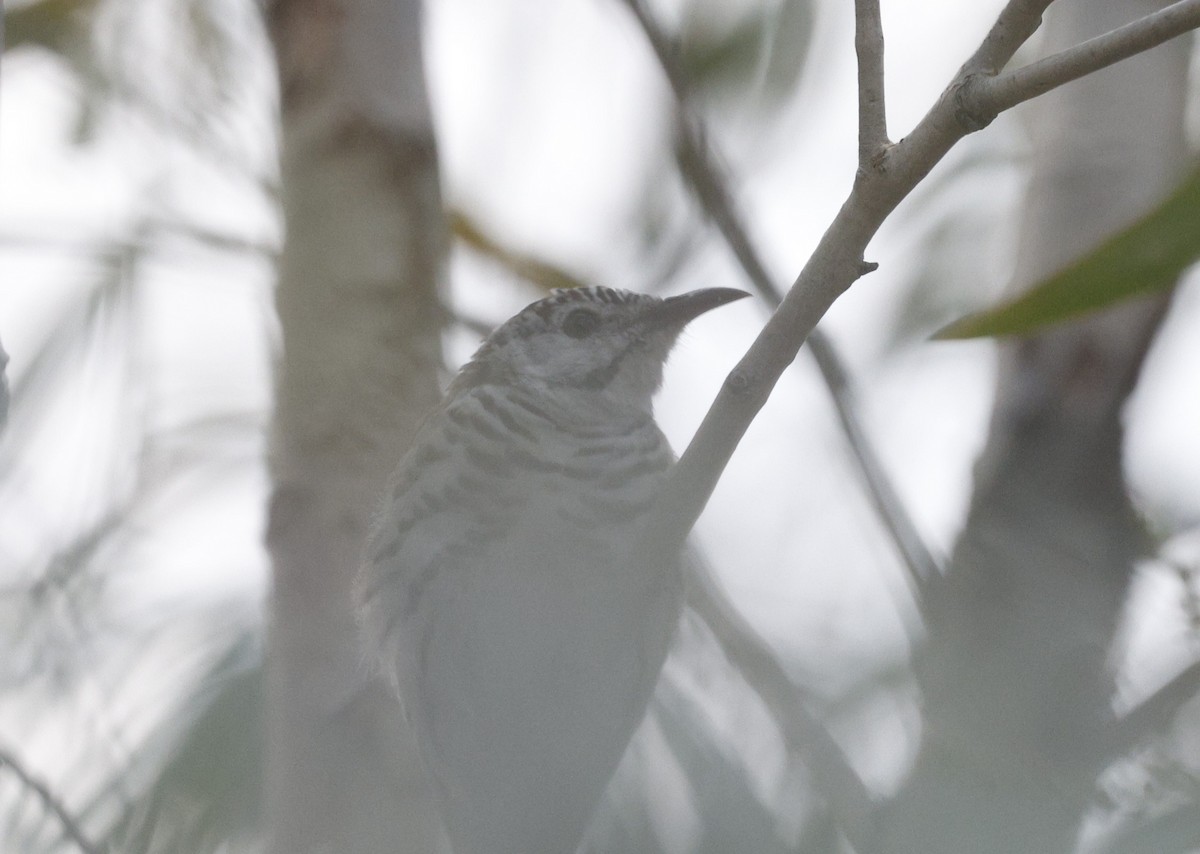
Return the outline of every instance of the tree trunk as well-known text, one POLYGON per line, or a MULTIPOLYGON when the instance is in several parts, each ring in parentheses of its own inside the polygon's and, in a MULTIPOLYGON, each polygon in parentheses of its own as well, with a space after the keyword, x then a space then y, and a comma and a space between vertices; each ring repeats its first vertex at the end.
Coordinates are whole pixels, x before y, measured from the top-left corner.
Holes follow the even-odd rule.
POLYGON ((287 235, 276 298, 282 333, 270 456, 272 487, 267 538, 273 569, 267 654, 267 849, 276 854, 370 854, 437 851, 441 830, 396 697, 360 651, 350 592, 374 504, 424 412, 437 401, 441 314, 437 293, 447 241, 438 180, 435 146, 422 69, 419 0, 274 0, 268 10, 281 84, 283 206, 287 235))
MULTIPOLYGON (((926 714, 923 741, 912 775, 885 812, 879 850, 888 852, 1060 854, 1071 851, 1099 769, 1109 762, 1112 684, 1105 663, 1135 560, 1144 546, 1123 480, 1121 411, 1167 304, 1163 296, 1136 301, 1031 338, 1002 344, 997 397, 986 447, 979 461, 968 519, 954 551, 948 574, 929 597, 929 638, 917 661, 926 714)), ((1016 280, 1023 287, 1058 269, 1143 213, 1179 181, 1186 163, 1183 124, 1189 41, 1180 39, 1046 95, 1028 110, 1033 140, 1032 174, 1023 212, 1016 280)), ((1145 0, 1059 0, 1048 15, 1044 50, 1052 53, 1167 4, 1145 0)))

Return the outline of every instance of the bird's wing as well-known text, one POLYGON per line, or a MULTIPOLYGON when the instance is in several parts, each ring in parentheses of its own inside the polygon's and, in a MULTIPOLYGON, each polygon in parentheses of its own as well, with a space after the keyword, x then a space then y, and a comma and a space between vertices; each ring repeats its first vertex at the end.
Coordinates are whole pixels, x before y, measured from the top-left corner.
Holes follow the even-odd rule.
POLYGON ((366 645, 393 672, 404 644, 399 635, 403 628, 421 623, 421 600, 439 567, 464 561, 502 531, 519 508, 519 492, 512 488, 513 467, 502 452, 502 445, 479 440, 477 423, 455 423, 444 411, 428 419, 390 479, 368 536, 355 594, 363 622, 366 645))

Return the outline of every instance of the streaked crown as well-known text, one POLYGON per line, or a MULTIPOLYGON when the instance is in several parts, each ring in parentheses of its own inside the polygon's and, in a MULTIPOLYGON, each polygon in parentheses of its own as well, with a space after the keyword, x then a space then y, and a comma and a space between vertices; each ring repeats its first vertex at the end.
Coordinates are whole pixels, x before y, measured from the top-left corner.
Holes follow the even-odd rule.
POLYGON ((649 411, 651 397, 661 383, 663 365, 682 328, 691 320, 710 309, 749 295, 739 290, 719 288, 700 290, 665 299, 606 287, 555 290, 550 296, 531 304, 493 332, 484 342, 451 388, 452 394, 465 388, 488 384, 513 385, 541 395, 558 396, 589 406, 598 404, 649 411))

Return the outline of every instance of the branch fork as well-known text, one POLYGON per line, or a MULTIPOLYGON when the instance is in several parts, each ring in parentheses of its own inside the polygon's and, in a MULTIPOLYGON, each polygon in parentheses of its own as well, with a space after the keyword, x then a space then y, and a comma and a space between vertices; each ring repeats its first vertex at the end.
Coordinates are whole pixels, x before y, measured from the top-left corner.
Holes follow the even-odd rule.
MULTIPOLYGON (((1051 0, 1010 0, 979 47, 914 130, 894 145, 887 142, 883 94, 882 31, 878 16, 878 0, 856 0, 856 45, 859 55, 859 175, 840 211, 759 337, 735 370, 753 381, 739 394, 740 383, 725 385, 671 475, 659 501, 650 513, 639 546, 651 553, 677 553, 702 510, 725 465, 772 388, 828 308, 863 272, 863 253, 885 219, 960 139, 1010 107, 1200 26, 1200 0, 1182 0, 1125 26, 1019 70, 987 76, 1004 66, 1038 27, 1051 0)), ((627 0, 640 18, 649 16, 639 0, 627 0)), ((672 74, 672 88, 683 93, 683 82, 672 74)))
MULTIPOLYGON (((675 62, 674 44, 657 26, 642 0, 624 0, 643 28, 675 94, 683 124, 681 164, 690 160, 692 185, 760 293, 778 306, 758 337, 727 379, 647 518, 634 549, 634 559, 650 566, 678 554, 739 442, 780 377, 810 335, 823 375, 838 400, 836 357, 814 327, 834 301, 860 277, 878 266, 864 260, 865 249, 887 217, 961 138, 987 126, 1003 111, 1061 85, 1200 26, 1200 0, 1183 0, 1109 33, 1012 72, 1001 71, 1037 29, 1051 0, 1009 0, 986 37, 916 127, 896 144, 889 141, 886 122, 882 27, 878 0, 855 0, 859 104, 858 167, 849 195, 787 294, 781 300, 735 215, 704 143, 701 123, 688 121, 687 86, 675 62)), ((843 781, 858 779, 835 747, 811 758, 818 776, 827 781, 833 811, 859 851, 872 851, 869 795, 859 782, 845 787, 843 781)), ((901 512, 883 515, 902 550, 919 592, 938 569, 901 512)), ((839 413, 852 437, 858 426, 839 401, 839 413)), ((875 501, 882 506, 889 496, 885 477, 881 490, 872 484, 875 501)), ((788 692, 787 681, 765 687, 788 692)))

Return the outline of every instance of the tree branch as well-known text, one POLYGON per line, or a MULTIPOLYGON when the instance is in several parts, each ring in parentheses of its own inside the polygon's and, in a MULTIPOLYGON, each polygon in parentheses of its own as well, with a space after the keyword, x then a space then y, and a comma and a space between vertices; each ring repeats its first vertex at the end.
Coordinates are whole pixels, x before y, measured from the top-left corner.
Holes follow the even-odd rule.
POLYGON ((0 433, 2 433, 7 421, 7 416, 9 404, 9 390, 6 372, 6 366, 9 359, 1 344, 0 347, 0 433))
POLYGON ((789 292, 738 365, 732 371, 644 523, 636 548, 638 559, 652 565, 678 553, 739 442, 787 366, 793 361, 806 337, 840 294, 872 267, 863 261, 863 252, 884 220, 960 139, 981 127, 963 107, 963 98, 970 79, 979 77, 977 68, 1005 61, 1037 27, 1048 0, 1011 0, 981 46, 910 134, 885 150, 877 169, 859 172, 850 193, 789 292))
POLYGON ((677 101, 681 104, 688 101, 688 92, 679 62, 677 61, 678 47, 658 25, 652 14, 642 0, 622 0, 629 8, 640 26, 659 62, 677 101))
MULTIPOLYGON (((822 723, 809 712, 803 693, 790 679, 766 643, 741 616, 716 581, 702 555, 694 551, 688 562, 688 603, 710 629, 726 657, 764 703, 782 735, 791 758, 809 768, 832 815, 836 817, 861 854, 870 854, 869 832, 874 805, 868 791, 822 723)), ((516 253, 498 244, 461 214, 451 214, 455 235, 514 273, 531 280, 530 270, 549 269, 551 281, 568 278, 567 274, 542 261, 516 253)), ((765 298, 776 306, 780 298, 772 290, 765 271, 728 206, 719 208, 736 230, 730 239, 756 287, 766 288, 765 298)), ((846 380, 837 356, 815 331, 809 342, 829 378, 834 400, 851 408, 846 380), (827 353, 817 345, 818 339, 829 349, 827 353)), ((457 313, 455 319, 484 337, 493 329, 489 324, 457 313)), ((723 191, 722 182, 705 182, 706 191, 723 191)), ((860 440, 870 460, 874 459, 864 437, 860 440)), ((852 408, 846 409, 848 419, 857 428, 852 408)), ((884 486, 890 486, 881 470, 884 486)), ((899 515, 908 520, 901 506, 899 515)))
MULTIPOLYGON (((690 93, 672 43, 640 0, 624 0, 634 13, 674 93, 679 121, 679 163, 683 176, 726 241, 754 289, 774 309, 783 300, 737 213, 728 185, 716 163, 703 122, 691 107, 690 93)), ((857 411, 848 372, 833 343, 817 328, 807 339, 820 374, 828 390, 869 495, 907 568, 920 606, 922 585, 940 573, 938 564, 926 546, 872 446, 857 411)), ((887 143, 885 125, 879 124, 880 140, 877 152, 887 143)), ((882 79, 880 75, 879 114, 882 122, 882 79)), ((875 9, 875 19, 878 23, 878 2, 867 0, 875 9)), ((882 55, 878 53, 878 73, 882 76, 882 55)))
POLYGON ((873 840, 875 804, 869 792, 823 724, 810 712, 802 692, 791 680, 769 648, 729 601, 702 560, 693 558, 687 576, 687 602, 711 629, 727 658, 762 700, 778 726, 790 756, 809 768, 828 807, 847 839, 859 854, 873 854, 876 850, 873 840))
POLYGON ((979 79, 968 90, 977 102, 974 111, 987 121, 1001 112, 1057 87, 1154 47, 1200 26, 1200 0, 1180 0, 1173 4, 1138 20, 1021 68, 1002 73, 989 79, 979 79))
POLYGON ((1041 25, 1043 12, 1054 0, 1010 0, 977 50, 960 71, 960 75, 979 74, 993 75, 998 73, 1017 51, 1041 25))
POLYGON ((84 833, 72 814, 46 784, 29 773, 15 755, 6 749, 0 747, 0 767, 7 767, 23 786, 35 793, 38 798, 56 818, 67 836, 86 854, 99 854, 100 850, 84 833))
POLYGON ((927 545, 879 459, 858 415, 853 386, 840 355, 830 340, 819 327, 810 333, 806 342, 828 389, 848 444, 866 486, 866 492, 897 550, 908 573, 918 608, 923 610, 925 589, 927 584, 942 574, 941 564, 927 545))
POLYGON ((855 46, 858 66, 859 152, 859 169, 868 169, 876 157, 889 142, 887 135, 885 97, 884 62, 884 38, 878 0, 855 0, 855 46))

